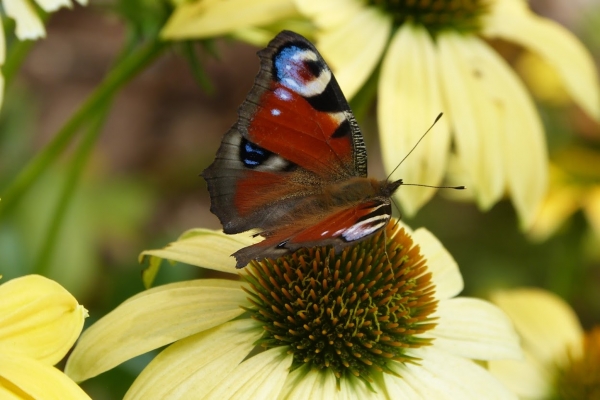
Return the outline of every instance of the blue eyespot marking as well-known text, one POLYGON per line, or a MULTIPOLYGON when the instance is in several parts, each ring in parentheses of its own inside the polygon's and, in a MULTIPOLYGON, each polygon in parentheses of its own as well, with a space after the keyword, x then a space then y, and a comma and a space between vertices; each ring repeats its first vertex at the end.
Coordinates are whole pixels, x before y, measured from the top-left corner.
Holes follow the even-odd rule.
POLYGON ((294 56, 295 56, 303 50, 296 46, 288 46, 290 47, 283 48, 277 56, 276 55, 275 61, 276 73, 278 80, 283 82, 290 81, 296 84, 298 80, 298 76, 293 76, 293 79, 289 79, 291 74, 295 74, 295 71, 292 71, 293 64, 297 64, 299 60, 293 60, 294 56))
POLYGON ((262 164, 269 158, 272 153, 250 142, 244 138, 242 138, 242 142, 240 146, 240 158, 244 165, 249 168, 253 168, 258 166, 262 164))

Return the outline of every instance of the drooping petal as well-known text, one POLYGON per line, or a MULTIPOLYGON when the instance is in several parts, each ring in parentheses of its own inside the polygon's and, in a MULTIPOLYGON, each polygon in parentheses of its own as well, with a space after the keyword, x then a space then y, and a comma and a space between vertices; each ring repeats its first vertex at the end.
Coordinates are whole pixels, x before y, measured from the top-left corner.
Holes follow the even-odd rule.
POLYGON ((500 380, 506 386, 521 398, 528 399, 546 399, 551 398, 552 390, 552 378, 548 368, 540 364, 539 360, 536 360, 526 352, 524 360, 496 360, 488 362, 488 368, 492 374, 500 380))
POLYGON ((492 295, 492 300, 510 317, 523 340, 523 348, 530 352, 532 356, 545 364, 550 363, 561 366, 566 362, 568 353, 577 358, 582 350, 583 330, 574 311, 561 298, 547 291, 531 288, 499 292, 492 295))
POLYGON ((32 358, 49 365, 54 365, 62 359, 73 345, 81 332, 87 312, 68 291, 56 282, 38 275, 30 275, 14 279, 0 285, 0 353, 18 354, 32 358))
POLYGON ((439 53, 439 66, 444 90, 445 106, 449 112, 454 134, 457 153, 464 172, 468 174, 473 186, 468 186, 466 190, 475 192, 480 208, 489 209, 501 196, 505 188, 504 168, 502 162, 501 138, 504 133, 502 127, 507 117, 500 102, 504 96, 494 93, 492 87, 495 77, 490 74, 486 65, 481 62, 482 57, 471 38, 450 32, 439 35, 438 41, 439 53))
POLYGON ((235 30, 252 26, 263 25, 293 16, 298 14, 292 0, 258 0, 252 1, 240 0, 216 1, 200 1, 186 2, 179 4, 161 31, 161 38, 172 40, 207 37, 225 34, 235 30))
POLYGON ((46 35, 45 29, 43 24, 29 0, 3 0, 4 9, 7 15, 15 20, 16 24, 16 36, 21 40, 35 40, 46 35))
POLYGON ((141 253, 140 258, 142 262, 145 256, 149 256, 181 262, 222 272, 236 273, 235 264, 235 259, 230 255, 242 247, 256 243, 258 240, 252 238, 250 234, 227 235, 220 231, 204 229, 196 229, 185 232, 176 242, 171 243, 162 249, 148 250, 141 253))
POLYGON ((424 399, 406 380, 401 377, 393 376, 386 373, 383 375, 384 385, 386 392, 388 398, 396 400, 411 400, 424 399))
POLYGON ((460 293, 464 287, 464 282, 460 273, 457 263, 436 237, 427 230, 423 228, 419 228, 412 234, 414 243, 420 246, 421 254, 426 258, 428 269, 432 274, 432 280, 435 284, 436 288, 436 298, 441 300, 453 297, 460 293))
POLYGON ((415 350, 414 355, 421 358, 418 365, 409 363, 403 364, 392 362, 390 366, 400 377, 389 374, 384 375, 386 386, 390 387, 395 384, 394 380, 401 379, 416 392, 417 396, 411 398, 418 399, 453 400, 458 399, 464 400, 497 399, 516 399, 515 395, 510 392, 485 369, 474 362, 463 358, 454 356, 438 349, 426 347, 415 350))
POLYGON ((566 220, 577 211, 580 206, 580 201, 583 197, 578 188, 567 186, 560 186, 562 187, 551 188, 538 213, 537 214, 529 232, 530 237, 536 240, 543 241, 557 231, 566 220))
POLYGON ((72 6, 71 0, 35 0, 35 1, 44 11, 48 12, 52 12, 56 11, 62 7, 64 7, 71 8, 72 6))
POLYGON ((250 306, 246 299, 246 293, 240 288, 241 282, 213 279, 204 279, 170 284, 147 290, 129 299, 97 322, 84 332, 67 363, 65 372, 76 381, 81 381, 97 375, 131 358, 199 332, 217 326, 238 316, 244 312, 239 306, 250 306))
POLYGON ((28 357, 20 355, 5 353, 0 350, 0 398, 5 399, 9 399, 14 398, 19 399, 28 398, 33 399, 56 400, 87 399, 91 399, 78 385, 57 369, 51 366, 28 357), (23 397, 24 393, 28 397, 23 397))
POLYGON ((360 12, 353 15, 351 19, 346 20, 342 25, 333 30, 319 31, 316 36, 316 45, 328 64, 335 74, 335 77, 347 99, 352 98, 369 78, 379 61, 384 51, 392 26, 391 18, 374 8, 365 8, 360 12))
POLYGON ((588 51, 574 35, 556 22, 538 16, 530 11, 526 2, 504 1, 495 1, 484 22, 483 34, 488 37, 496 37, 517 43, 541 56, 556 69, 574 100, 592 117, 600 122, 600 86, 595 65, 593 59, 588 51))
POLYGON ((530 226, 546 192, 548 168, 545 140, 541 123, 533 102, 522 83, 502 58, 486 44, 476 37, 459 36, 455 34, 444 34, 439 37, 439 46, 444 64, 458 66, 456 74, 442 74, 445 85, 445 94, 449 96, 460 89, 465 92, 471 89, 471 99, 456 99, 450 103, 459 156, 465 170, 471 173, 477 188, 480 207, 489 207, 499 198, 506 183, 523 227, 530 226), (456 79, 465 84, 464 89, 456 87, 456 79), (475 127, 468 119, 478 122, 475 127), (458 111, 467 103, 469 107, 458 111))
POLYGON ((219 384, 250 352, 254 346, 254 342, 259 339, 263 332, 262 327, 251 319, 243 319, 226 323, 208 330, 178 341, 160 353, 142 372, 127 392, 125 399, 159 400, 176 397, 181 398, 201 398, 219 384))
POLYGON ((324 31, 334 29, 345 23, 352 18, 358 13, 364 11, 364 7, 360 3, 355 0, 331 0, 327 1, 315 0, 295 0, 296 6, 301 13, 309 18, 316 25, 318 29, 324 31))
MULTIPOLYGON (((405 23, 394 35, 383 61, 379 82, 378 117, 384 163, 388 171, 393 170, 415 145, 433 122, 440 112, 447 112, 442 103, 436 52, 432 39, 424 28, 405 23)), ((445 172, 450 142, 449 120, 447 114, 421 142, 393 175, 401 178, 408 183, 439 185, 445 172)), ((397 196, 406 215, 413 215, 436 193, 434 188, 408 187, 399 189, 397 196)))
POLYGON ((284 384, 292 362, 293 356, 287 353, 287 347, 281 346, 266 351, 250 358, 239 365, 228 374, 204 399, 272 399, 277 398, 284 384))
POLYGON ((439 302, 435 316, 439 317, 436 327, 428 334, 435 338, 435 347, 440 348, 452 354, 468 358, 480 360, 509 359, 522 359, 522 353, 519 343, 519 338, 509 319, 499 308, 488 302, 479 299, 460 297, 439 302))
POLYGON ((305 365, 291 372, 287 378, 284 386, 278 398, 289 400, 302 400, 307 399, 324 400, 335 399, 338 391, 337 389, 335 376, 330 369, 321 370, 311 369, 309 365, 305 365))

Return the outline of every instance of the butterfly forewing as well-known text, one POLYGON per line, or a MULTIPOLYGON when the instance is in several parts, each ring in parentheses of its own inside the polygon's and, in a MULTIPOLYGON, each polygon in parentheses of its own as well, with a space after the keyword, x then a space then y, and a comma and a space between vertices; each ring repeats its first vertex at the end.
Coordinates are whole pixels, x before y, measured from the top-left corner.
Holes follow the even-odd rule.
POLYGON ((284 30, 260 53, 261 69, 253 87, 239 110, 239 119, 225 136, 214 162, 203 174, 208 183, 211 196, 211 209, 220 219, 227 233, 238 233, 254 228, 271 229, 275 223, 272 212, 265 212, 265 205, 277 206, 282 213, 295 206, 296 201, 319 191, 324 184, 354 176, 366 177, 366 152, 362 136, 346 101, 333 75, 313 45, 301 36, 284 30))

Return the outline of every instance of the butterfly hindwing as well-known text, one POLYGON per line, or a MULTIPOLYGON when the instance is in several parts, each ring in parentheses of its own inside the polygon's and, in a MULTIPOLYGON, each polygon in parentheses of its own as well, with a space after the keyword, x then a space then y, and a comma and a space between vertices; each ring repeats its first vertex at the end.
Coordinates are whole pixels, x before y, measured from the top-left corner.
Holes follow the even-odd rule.
POLYGON ((238 268, 245 266, 251 260, 257 258, 275 258, 304 247, 310 247, 326 245, 332 245, 337 252, 350 244, 360 241, 378 232, 388 223, 391 217, 391 207, 389 199, 381 198, 339 210, 321 218, 310 219, 277 232, 256 244, 242 249, 233 254, 236 258, 238 268))

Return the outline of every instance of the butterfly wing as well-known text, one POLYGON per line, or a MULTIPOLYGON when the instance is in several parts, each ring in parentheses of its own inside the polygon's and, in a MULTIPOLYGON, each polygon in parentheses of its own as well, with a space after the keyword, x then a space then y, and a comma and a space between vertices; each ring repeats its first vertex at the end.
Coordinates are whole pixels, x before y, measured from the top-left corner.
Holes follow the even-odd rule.
POLYGON ((324 217, 319 216, 302 221, 298 224, 292 225, 283 230, 278 231, 269 236, 264 240, 254 245, 242 249, 233 254, 236 258, 236 268, 244 268, 252 259, 265 258, 276 258, 304 247, 310 247, 326 245, 333 245, 336 252, 347 246, 373 235, 385 226, 391 218, 391 207, 389 198, 378 198, 349 208, 341 209, 324 217))
POLYGON ((349 107, 332 73, 314 46, 300 35, 284 30, 272 40, 267 48, 258 53, 261 60, 261 69, 249 94, 239 110, 239 119, 225 135, 215 160, 202 174, 207 182, 211 198, 211 211, 218 216, 226 233, 236 233, 255 228, 271 231, 280 227, 282 218, 302 200, 321 191, 323 186, 355 176, 366 177, 366 151, 362 135, 349 107))

